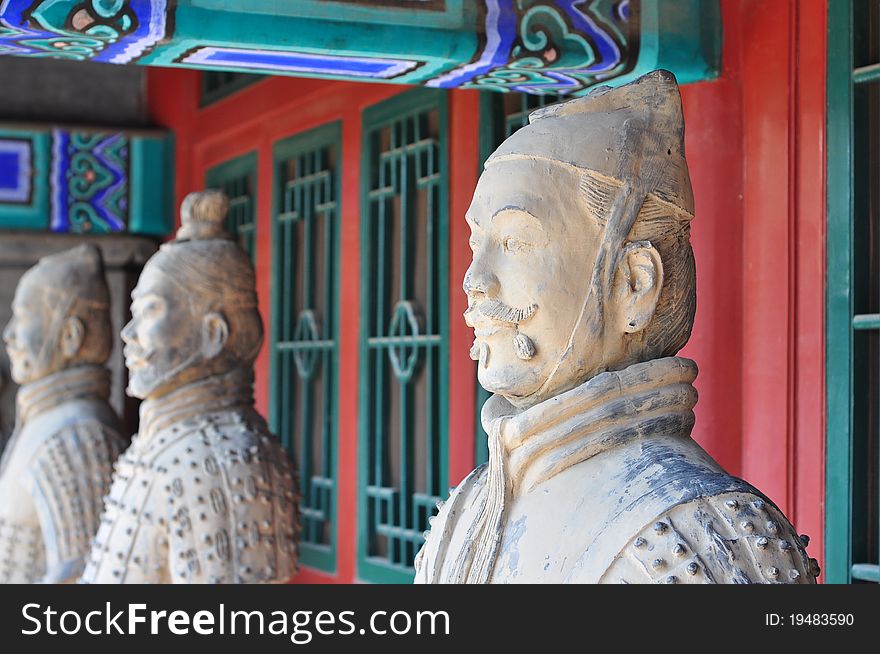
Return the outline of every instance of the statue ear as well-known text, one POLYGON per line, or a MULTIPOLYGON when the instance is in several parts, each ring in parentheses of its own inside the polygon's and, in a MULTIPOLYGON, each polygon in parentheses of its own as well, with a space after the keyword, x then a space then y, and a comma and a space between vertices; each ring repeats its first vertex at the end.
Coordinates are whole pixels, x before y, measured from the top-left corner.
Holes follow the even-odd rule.
POLYGON ((637 333, 648 325, 653 317, 658 303, 663 284, 663 266, 659 252, 649 241, 636 241, 625 245, 619 264, 615 284, 615 295, 619 299, 617 319, 620 330, 625 333, 637 333))
POLYGON ((201 353, 205 359, 212 359, 222 352, 228 339, 229 331, 229 327, 227 322, 221 314, 216 312, 209 312, 202 318, 202 334, 201 353))
POLYGON ((85 327, 82 321, 73 315, 64 320, 61 330, 60 341, 61 352, 65 359, 73 359, 82 347, 85 337, 85 327))

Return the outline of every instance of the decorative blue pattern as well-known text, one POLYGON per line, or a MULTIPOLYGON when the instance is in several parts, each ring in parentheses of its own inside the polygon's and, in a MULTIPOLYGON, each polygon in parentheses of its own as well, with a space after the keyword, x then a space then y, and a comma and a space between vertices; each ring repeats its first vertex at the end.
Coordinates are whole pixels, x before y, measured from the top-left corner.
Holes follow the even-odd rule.
POLYGON ((558 0, 551 2, 540 0, 486 0, 485 21, 485 44, 477 59, 425 84, 443 88, 459 87, 521 92, 539 94, 549 93, 563 95, 579 91, 600 81, 621 75, 635 65, 638 42, 637 30, 630 30, 630 0, 615 3, 610 0, 598 0, 589 3, 584 0, 558 0))
POLYGON ((226 70, 231 67, 265 71, 272 71, 379 79, 389 79, 418 68, 419 62, 405 60, 304 53, 291 51, 278 51, 210 46, 205 46, 185 55, 180 59, 180 63, 202 66, 211 66, 226 70))
POLYGON ((50 230, 58 232, 125 232, 128 215, 129 185, 128 173, 129 149, 128 136, 118 133, 85 133, 54 130, 52 134, 52 160, 50 181, 51 203, 50 230))
POLYGON ((129 63, 136 60, 151 49, 166 36, 167 0, 86 0, 46 0, 40 3, 29 0, 0 0, 0 54, 80 60, 90 60, 113 63, 129 63))
POLYGON ((0 203, 29 203, 31 195, 32 163, 32 144, 30 140, 8 139, 1 139, 0 144, 0 203))

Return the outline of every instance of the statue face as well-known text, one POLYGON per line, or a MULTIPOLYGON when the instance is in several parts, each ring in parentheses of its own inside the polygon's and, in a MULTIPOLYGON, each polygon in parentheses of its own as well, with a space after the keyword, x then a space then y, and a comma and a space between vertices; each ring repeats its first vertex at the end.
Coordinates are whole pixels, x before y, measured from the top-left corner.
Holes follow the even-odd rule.
MULTIPOLYGON (((478 379, 485 388, 520 404, 544 385, 567 349, 587 296, 601 232, 595 218, 589 215, 581 196, 579 175, 565 167, 523 158, 492 163, 480 177, 467 217, 472 233, 473 261, 465 277, 464 288, 470 299, 465 321, 476 330, 472 357, 478 359, 478 379)), ((601 343, 577 344, 578 356, 601 361, 601 343)), ((562 391, 573 384, 564 374, 553 378, 552 385, 562 391)), ((597 311, 588 308, 585 315, 596 317, 597 311)), ((544 395, 553 395, 552 389, 544 389, 544 395)))
POLYGON ((12 317, 2 333, 11 367, 11 376, 16 383, 25 384, 38 380, 56 371, 60 363, 54 352, 44 351, 47 347, 46 340, 52 327, 53 312, 46 301, 44 290, 40 286, 28 281, 26 274, 18 284, 12 305, 12 317))
POLYGON ((198 332, 198 322, 188 297, 182 288, 159 269, 147 263, 132 294, 131 319, 121 332, 124 343, 125 362, 129 372, 129 394, 142 399, 163 394, 184 383, 191 377, 199 351, 198 332))

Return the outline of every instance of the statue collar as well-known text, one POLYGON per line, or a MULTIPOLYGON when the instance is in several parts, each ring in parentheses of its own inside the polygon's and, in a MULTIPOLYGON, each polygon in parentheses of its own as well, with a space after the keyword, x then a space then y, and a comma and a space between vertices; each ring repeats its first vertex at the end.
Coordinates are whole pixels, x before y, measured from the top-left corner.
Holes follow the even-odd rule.
POLYGON ((635 364, 619 371, 601 373, 579 386, 525 410, 519 410, 502 397, 495 395, 488 400, 482 409, 482 422, 489 438, 489 457, 485 489, 477 517, 469 528, 464 547, 455 558, 450 578, 460 583, 488 583, 504 532, 507 508, 510 502, 567 469, 610 449, 644 436, 655 437, 688 435, 694 423, 693 409, 698 396, 692 384, 697 374, 697 364, 686 358, 669 357, 635 364))
MULTIPOLYGON (((622 370, 601 373, 577 387, 525 410, 519 410, 501 396, 495 394, 484 404, 481 419, 490 441, 490 452, 495 439, 509 490, 515 495, 528 490, 568 468, 610 448, 646 434, 657 435, 680 435, 685 424, 690 432, 697 395, 692 383, 697 375, 697 364, 688 358, 668 357, 635 364, 622 370)), ((494 463, 490 460, 490 474, 494 463)))
POLYGON ((86 364, 62 370, 51 374, 41 379, 23 386, 18 390, 16 399, 19 427, 24 425, 30 419, 63 403, 80 400, 93 400, 106 402, 110 395, 110 372, 101 365, 86 364))
POLYGON ((143 401, 140 408, 139 440, 148 439, 158 432, 185 420, 206 414, 230 410, 251 408, 253 404, 253 373, 251 368, 239 367, 225 374, 216 375, 185 385, 158 398, 143 401))

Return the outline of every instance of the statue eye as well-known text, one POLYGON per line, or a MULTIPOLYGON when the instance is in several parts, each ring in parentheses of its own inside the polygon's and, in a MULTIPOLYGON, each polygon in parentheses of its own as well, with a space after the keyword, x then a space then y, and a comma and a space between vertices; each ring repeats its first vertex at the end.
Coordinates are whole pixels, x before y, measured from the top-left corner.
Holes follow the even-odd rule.
POLYGON ((504 250, 510 252, 519 252, 527 250, 529 248, 529 244, 522 240, 512 237, 506 237, 503 242, 504 250))

